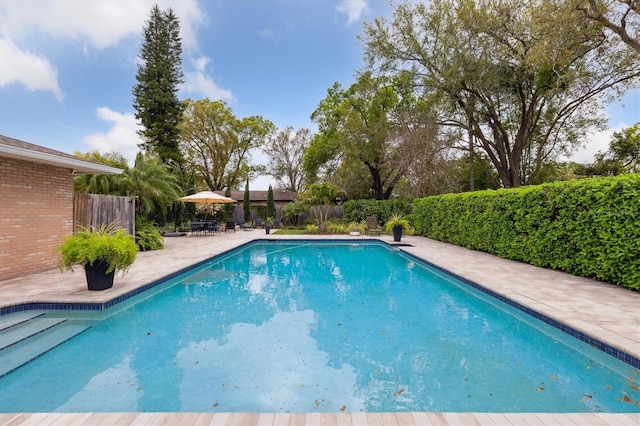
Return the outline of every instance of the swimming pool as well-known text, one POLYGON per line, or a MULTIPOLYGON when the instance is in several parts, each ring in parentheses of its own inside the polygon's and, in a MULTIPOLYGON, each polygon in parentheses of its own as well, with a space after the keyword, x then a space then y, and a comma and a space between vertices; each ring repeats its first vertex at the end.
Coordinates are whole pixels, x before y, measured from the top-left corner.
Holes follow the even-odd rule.
MULTIPOLYGON (((257 243, 216 259, 162 285, 155 294, 145 294, 106 314, 106 318, 87 318, 92 327, 65 344, 0 379, 0 411, 337 411, 454 411, 637 412, 637 373, 630 366, 614 359, 383 244, 312 243, 257 243)), ((79 322, 87 314, 75 313, 79 322)))

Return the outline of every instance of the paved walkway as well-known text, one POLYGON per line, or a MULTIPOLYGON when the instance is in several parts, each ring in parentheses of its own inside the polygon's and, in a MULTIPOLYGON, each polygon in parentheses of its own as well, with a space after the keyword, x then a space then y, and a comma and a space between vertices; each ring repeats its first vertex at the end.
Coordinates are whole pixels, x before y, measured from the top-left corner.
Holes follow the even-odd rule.
MULTIPOLYGON (((407 236, 401 241, 408 244, 400 249, 481 285, 509 299, 605 343, 636 358, 640 358, 640 293, 584 278, 575 277, 565 273, 548 270, 420 237, 407 236)), ((0 307, 39 302, 94 302, 103 303, 176 271, 255 239, 265 238, 280 239, 337 238, 318 236, 265 235, 263 230, 253 230, 207 236, 165 238, 165 250, 140 253, 130 271, 123 277, 118 274, 113 288, 99 292, 89 292, 86 288, 84 273, 80 267, 74 272, 49 271, 11 280, 0 281, 0 307)), ((538 414, 532 416, 531 424, 640 424, 640 415, 580 415, 580 421, 570 421, 566 415, 538 414)), ((310 415, 301 423, 276 416, 277 421, 268 420, 265 424, 313 424, 325 423, 310 415)), ((520 416, 497 415, 496 424, 525 424, 520 416)), ((344 423, 352 424, 353 416, 332 416, 328 424, 344 423)), ((460 423, 485 424, 481 412, 460 423)), ((452 417, 443 424, 456 424, 464 416, 459 414, 452 417)), ((401 423, 416 424, 413 417, 403 415, 401 423)), ((0 425, 10 421, 10 415, 0 415, 0 425)), ((398 416, 390 414, 387 420, 397 425, 398 416)), ((392 243, 392 237, 384 235, 377 238, 392 243)), ((64 423, 64 416, 50 414, 64 423)), ((206 424, 215 423, 212 415, 206 424)), ((368 424, 383 424, 369 420, 368 424)), ((229 417, 222 424, 239 424, 234 422, 226 423, 229 417)), ((343 236, 352 239, 364 238, 343 236)), ((366 418, 379 418, 373 415, 366 418)), ((256 421, 247 424, 260 424, 256 421)))

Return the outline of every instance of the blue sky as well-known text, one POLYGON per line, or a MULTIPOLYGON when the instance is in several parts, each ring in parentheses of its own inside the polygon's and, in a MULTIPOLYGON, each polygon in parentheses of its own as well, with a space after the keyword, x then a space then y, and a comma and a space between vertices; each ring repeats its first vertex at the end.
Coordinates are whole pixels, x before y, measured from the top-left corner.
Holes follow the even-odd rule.
MULTIPOLYGON (((335 80, 347 88, 354 80, 354 74, 362 65, 362 49, 356 37, 361 31, 363 21, 391 14, 387 0, 122 0, 69 1, 61 0, 0 0, 0 134, 66 152, 98 150, 102 152, 116 151, 131 159, 136 155, 138 142, 131 91, 134 83, 142 29, 152 6, 157 3, 161 9, 172 7, 180 19, 183 44, 183 66, 186 82, 179 92, 179 98, 225 100, 239 118, 258 115, 270 120, 279 128, 287 127, 317 129, 309 117, 335 80)), ((593 136, 589 147, 573 157, 580 161, 590 161, 597 149, 606 149, 611 131, 640 122, 640 90, 636 90, 606 110, 611 119, 610 131, 593 136)), ((262 178, 252 183, 252 189, 266 189, 268 179, 262 178)), ((254 163, 265 163, 265 157, 255 152, 254 163)))

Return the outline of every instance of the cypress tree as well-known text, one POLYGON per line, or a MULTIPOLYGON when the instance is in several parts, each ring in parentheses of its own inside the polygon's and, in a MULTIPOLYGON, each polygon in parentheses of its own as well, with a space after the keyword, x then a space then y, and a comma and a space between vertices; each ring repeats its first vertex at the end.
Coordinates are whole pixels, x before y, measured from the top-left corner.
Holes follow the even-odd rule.
POLYGON ((271 185, 269 185, 268 190, 267 198, 266 213, 267 218, 275 219, 276 211, 274 199, 273 190, 271 185))
MULTIPOLYGON (((229 203, 224 205, 223 210, 224 221, 230 221, 234 220, 235 207, 235 203, 229 203)), ((227 179, 227 183, 225 191, 225 195, 226 197, 231 198, 231 188, 229 184, 229 179, 227 179)))
POLYGON ((247 225, 251 220, 251 209, 250 200, 249 185, 249 181, 247 178, 244 194, 243 204, 244 216, 244 220, 247 225))
POLYGON ((136 75, 137 82, 132 89, 134 98, 133 105, 136 111, 136 117, 144 127, 139 133, 144 140, 140 148, 157 154, 163 162, 174 165, 181 165, 184 160, 179 148, 178 139, 179 132, 178 125, 183 115, 183 106, 177 97, 178 85, 184 82, 181 64, 182 47, 179 34, 180 28, 179 20, 170 7, 167 11, 162 11, 154 4, 143 32, 143 41, 139 55, 140 61, 136 75))

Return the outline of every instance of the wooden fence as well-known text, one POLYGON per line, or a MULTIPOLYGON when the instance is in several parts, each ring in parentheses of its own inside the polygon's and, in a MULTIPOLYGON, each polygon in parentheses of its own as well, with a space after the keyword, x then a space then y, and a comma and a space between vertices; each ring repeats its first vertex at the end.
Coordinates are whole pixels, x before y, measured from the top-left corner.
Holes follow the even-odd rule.
MULTIPOLYGON (((302 214, 298 219, 298 223, 286 223, 287 226, 302 226, 309 218, 314 219, 317 208, 315 207, 311 207, 308 213, 302 214)), ((239 224, 244 224, 244 211, 242 203, 240 202, 236 204, 233 217, 233 221, 239 224)), ((341 218, 343 214, 343 205, 337 205, 335 206, 331 206, 328 215, 328 219, 341 218)), ((279 224, 285 225, 282 218, 282 213, 283 205, 276 205, 276 215, 274 219, 279 224)), ((257 220, 258 216, 253 208, 252 211, 252 220, 257 220)))
POLYGON ((135 199, 130 197, 92 194, 84 194, 76 193, 74 196, 74 223, 76 227, 81 226, 87 228, 110 224, 114 222, 120 227, 126 229, 129 234, 135 235, 135 199))

